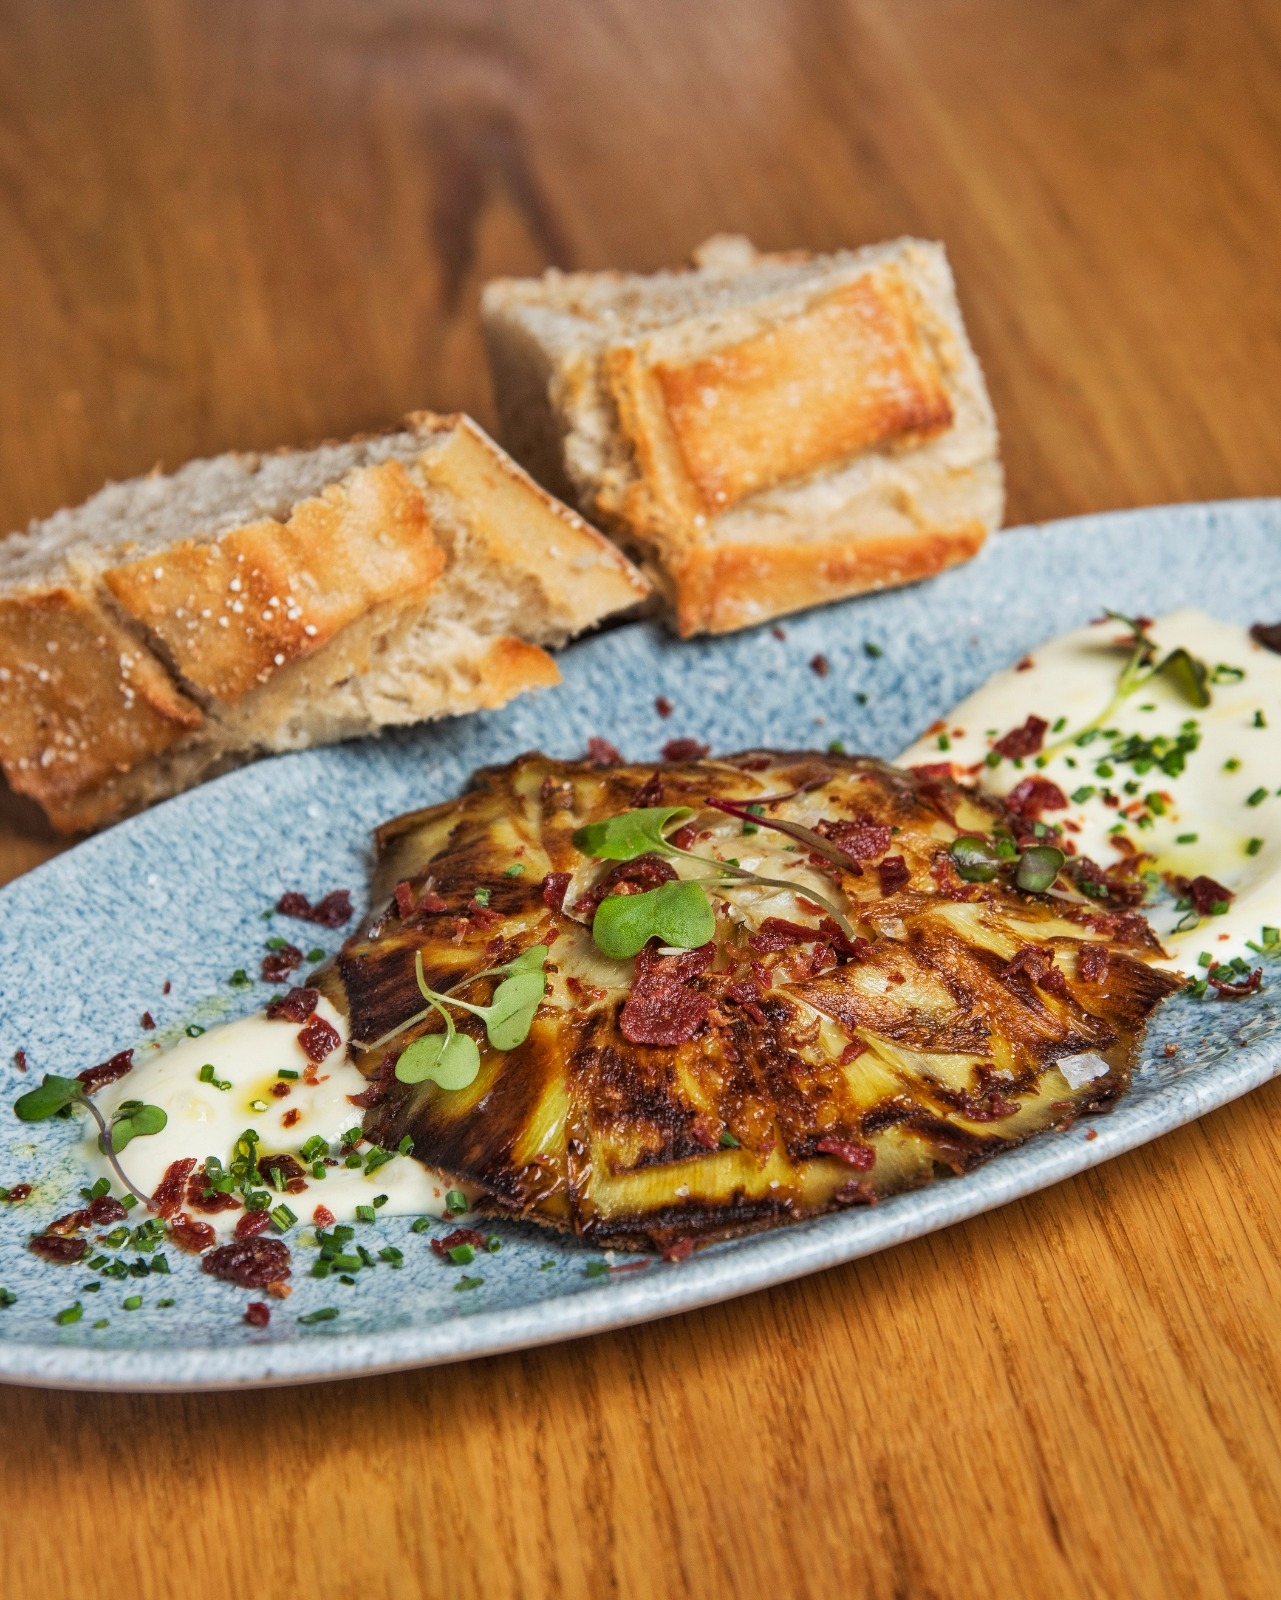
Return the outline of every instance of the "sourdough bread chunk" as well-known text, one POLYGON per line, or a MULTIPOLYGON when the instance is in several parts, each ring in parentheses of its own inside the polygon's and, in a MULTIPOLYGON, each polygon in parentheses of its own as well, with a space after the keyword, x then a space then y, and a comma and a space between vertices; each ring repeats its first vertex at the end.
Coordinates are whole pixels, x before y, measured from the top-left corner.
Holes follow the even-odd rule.
POLYGON ((482 312, 505 444, 544 484, 575 501, 647 567, 672 604, 681 634, 727 631, 814 603, 923 577, 974 554, 1002 517, 1003 487, 995 419, 978 362, 966 336, 943 247, 911 239, 821 257, 757 254, 745 239, 721 236, 699 249, 694 270, 643 275, 548 272, 539 280, 497 280, 484 290, 482 312))
POLYGON ((610 543, 538 486, 469 419, 417 413, 399 431, 311 450, 225 456, 114 486, 0 544, 0 762, 11 787, 34 798, 64 831, 97 826, 260 754, 369 733, 381 727, 503 704, 522 690, 555 684, 560 676, 546 649, 646 597, 648 585, 610 543))

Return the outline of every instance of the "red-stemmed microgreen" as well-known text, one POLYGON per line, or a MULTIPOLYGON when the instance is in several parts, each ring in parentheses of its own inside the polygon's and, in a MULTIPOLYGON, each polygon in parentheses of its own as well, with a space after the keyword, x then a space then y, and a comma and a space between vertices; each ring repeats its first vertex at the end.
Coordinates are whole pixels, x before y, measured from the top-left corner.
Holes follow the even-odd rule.
POLYGON ((117 1155, 136 1137, 158 1134, 167 1124, 167 1116, 162 1108, 131 1099, 120 1102, 109 1123, 87 1093, 83 1081, 46 1074, 40 1086, 19 1097, 14 1106, 15 1115, 25 1122, 36 1122, 79 1109, 87 1109, 99 1127, 98 1148, 105 1156, 123 1187, 150 1209, 154 1209, 150 1196, 133 1184, 121 1167, 117 1155))

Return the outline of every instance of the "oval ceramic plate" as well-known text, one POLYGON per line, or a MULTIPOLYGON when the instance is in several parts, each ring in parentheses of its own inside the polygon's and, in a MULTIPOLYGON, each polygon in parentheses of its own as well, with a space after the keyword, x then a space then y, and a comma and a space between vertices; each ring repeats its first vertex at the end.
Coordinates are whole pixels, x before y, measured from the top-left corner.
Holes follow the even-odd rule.
MULTIPOLYGON (((294 1382, 449 1361, 604 1330, 708 1304, 883 1249, 1036 1190, 1150 1140, 1270 1079, 1281 1065, 1280 985, 1238 1004, 1204 1004, 1177 996, 1155 1015, 1131 1092, 1110 1115, 1041 1137, 971 1173, 879 1205, 713 1246, 680 1263, 604 1273, 598 1254, 529 1226, 499 1225, 502 1249, 466 1271, 480 1286, 460 1290, 461 1270, 443 1265, 402 1217, 369 1226, 367 1244, 399 1246, 405 1265, 362 1271, 353 1286, 309 1278, 300 1248, 292 1293, 261 1332, 241 1320, 247 1294, 203 1276, 195 1259, 170 1250, 173 1272, 83 1289, 91 1273, 41 1262, 24 1248, 28 1233, 74 1203, 76 1123, 19 1124, 6 1109, 39 1072, 72 1073, 129 1044, 142 1049, 196 1021, 208 1023, 256 1009, 267 990, 228 987, 234 969, 258 970, 268 909, 286 888, 317 895, 343 885, 363 904, 371 829, 387 816, 456 794, 473 770, 535 747, 571 758, 597 733, 637 758, 655 757, 667 738, 691 734, 721 752, 758 744, 795 748, 841 739, 849 749, 890 756, 994 671, 1106 607, 1154 615, 1190 602, 1240 623, 1281 617, 1281 501, 1167 508, 1086 518, 1000 534, 973 563, 919 587, 856 600, 725 639, 679 643, 653 625, 634 625, 588 640, 562 655, 564 686, 501 711, 374 741, 279 758, 233 774, 90 840, 0 892, 0 1185, 37 1180, 26 1203, 0 1205, 0 1287, 0 1379, 87 1388, 177 1389, 294 1382), (64 1326, 54 1316, 79 1299, 85 1315, 64 1326), (669 721, 656 714, 659 694, 676 707, 669 721), (335 1307, 332 1320, 304 1322, 309 1312, 335 1307), (25 1076, 12 1063, 20 1047, 31 1064, 25 1076), (148 1009, 160 1030, 138 1031, 148 1009)), ((342 935, 318 931, 316 942, 332 949, 342 935)))

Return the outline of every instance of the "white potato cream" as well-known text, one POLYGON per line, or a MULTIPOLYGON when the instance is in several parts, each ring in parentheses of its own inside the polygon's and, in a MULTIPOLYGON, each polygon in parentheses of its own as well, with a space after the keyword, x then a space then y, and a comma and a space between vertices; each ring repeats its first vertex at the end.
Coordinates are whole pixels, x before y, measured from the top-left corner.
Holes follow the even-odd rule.
POLYGON ((1281 923, 1281 657, 1256 643, 1245 629, 1184 608, 1147 628, 1158 647, 1157 662, 1179 646, 1209 668, 1210 706, 1194 708, 1165 673, 1151 678, 1115 706, 1085 745, 1075 742, 1113 702, 1128 657, 1126 625, 1107 618, 1042 645, 1018 667, 999 672, 898 758, 901 766, 951 762, 954 776, 1002 798, 1031 775, 1050 779, 1070 801, 1068 809, 1046 811, 1042 820, 1060 826, 1077 851, 1109 869, 1120 860, 1119 838, 1153 858, 1142 865, 1152 875, 1205 876, 1233 892, 1228 910, 1179 931, 1178 923, 1193 921, 1155 877, 1144 911, 1170 953, 1166 966, 1193 972, 1203 951, 1219 961, 1257 957, 1246 943, 1264 944, 1263 930, 1281 923), (1032 715, 1048 723, 1040 754, 988 764, 996 743, 1032 715), (1177 756, 1167 755, 1182 740, 1182 771, 1177 756), (1147 757, 1166 751, 1168 766, 1147 757))
MULTIPOLYGON (((342 1134, 361 1125, 364 1113, 348 1099, 369 1088, 366 1079, 346 1058, 347 1029, 338 1011, 322 997, 314 1012, 337 1031, 342 1044, 314 1068, 298 1042, 301 1025, 284 1020, 269 1020, 263 1012, 213 1028, 138 1062, 130 1073, 104 1088, 95 1098, 108 1121, 121 1102, 132 1098, 162 1108, 169 1120, 160 1134, 132 1139, 119 1159, 131 1182, 152 1195, 173 1162, 215 1156, 224 1168, 231 1162, 237 1140, 249 1128, 258 1133, 260 1154, 290 1154, 305 1168, 307 1188, 298 1194, 272 1194, 272 1206, 284 1201, 302 1224, 311 1224, 315 1207, 324 1206, 336 1222, 355 1221, 356 1209, 386 1195, 378 1214, 444 1214, 448 1180, 412 1158, 399 1155, 366 1174, 369 1145, 360 1146, 361 1167, 347 1167, 342 1134), (327 1142, 332 1166, 322 1166, 323 1179, 313 1175, 313 1163, 302 1159, 301 1148, 315 1136, 327 1142)), ((208 1214, 183 1208, 228 1235, 244 1212, 241 1208, 208 1214)), ((98 1171, 112 1175, 93 1138, 88 1143, 98 1171)))

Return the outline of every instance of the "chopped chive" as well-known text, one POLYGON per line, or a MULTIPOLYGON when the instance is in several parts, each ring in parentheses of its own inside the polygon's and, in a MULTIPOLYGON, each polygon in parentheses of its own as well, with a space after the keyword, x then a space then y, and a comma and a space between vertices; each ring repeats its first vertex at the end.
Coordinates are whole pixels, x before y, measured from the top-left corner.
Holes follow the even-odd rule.
POLYGON ((299 1079, 300 1075, 297 1070, 285 1068, 279 1068, 276 1076, 280 1079, 295 1081, 299 1079))
POLYGON ((1197 958, 1197 964, 1204 968, 1208 968, 1213 964, 1214 958, 1209 952, 1201 952, 1197 958))
POLYGON ((1000 754, 994 750, 990 750, 985 757, 985 764, 990 768, 995 768, 1000 765, 1001 758, 1000 754))
POLYGON ((1052 733, 1059 733, 1066 725, 1067 717, 1060 715, 1053 724, 1051 730, 1052 733))
POLYGON ((1226 914, 1229 908, 1229 902, 1226 900, 1219 900, 1212 903, 1210 909, 1210 914, 1216 916, 1226 914))
POLYGON ((411 1232, 418 1234, 422 1234, 430 1229, 432 1219, 426 1216, 416 1217, 411 1225, 411 1232))
POLYGON ((325 1307, 302 1315, 297 1319, 301 1325, 310 1325, 336 1319, 339 1314, 339 1308, 333 1307, 325 1307))
POLYGON ((1281 928, 1264 925, 1261 931, 1262 943, 1266 946, 1276 946, 1281 943, 1281 928))
POLYGON ((827 749, 829 753, 846 754, 846 746, 843 740, 839 739, 834 739, 828 742, 827 749))
POLYGON ((879 645, 872 641, 864 641, 863 648, 866 656, 871 659, 877 659, 883 656, 883 650, 879 645))
POLYGON ((366 1158, 364 1168, 366 1174, 371 1174, 383 1165, 395 1159, 396 1152, 383 1149, 377 1146, 372 1146, 366 1158))
POLYGON ((463 1192, 457 1189, 452 1189, 447 1192, 445 1199, 446 1213, 451 1216, 463 1214, 468 1210, 468 1202, 463 1192))
POLYGON ((325 959, 326 952, 320 947, 316 946, 308 951, 305 958, 309 963, 313 963, 321 961, 325 959))
POLYGON ((524 870, 523 864, 516 862, 505 868, 502 875, 507 878, 513 878, 521 876, 524 870))
POLYGON ((362 1130, 360 1126, 355 1126, 345 1131, 341 1136, 341 1145, 346 1146, 360 1142, 362 1138, 362 1130))
POLYGON ((282 1203, 271 1210, 270 1214, 272 1222, 283 1231, 287 1231, 297 1223, 298 1218, 288 1205, 282 1203))
POLYGON ((287 944, 287 940, 280 936, 273 936, 265 941, 265 946, 268 950, 277 951, 283 950, 287 944))
POLYGON ((229 986, 239 989, 252 987, 252 981, 243 968, 236 968, 227 980, 229 986))
POLYGON ((740 1141, 735 1137, 733 1133, 727 1129, 720 1132, 718 1144, 722 1148, 741 1148, 740 1141))
POLYGON ((358 1220, 365 1223, 373 1223, 376 1219, 376 1214, 373 1205, 358 1205, 355 1209, 355 1214, 358 1220))
POLYGON ((250 1102, 250 1108, 256 1112, 265 1112, 270 1109, 268 1103, 259 1099, 256 1099, 250 1102))
POLYGON ((447 1252, 451 1261, 457 1265, 469 1265, 475 1260, 475 1251, 473 1245, 466 1243, 462 1243, 449 1248, 447 1252))
POLYGON ((1229 757, 1223 764, 1223 770, 1227 772, 1234 772, 1240 769, 1241 761, 1235 757, 1229 757))
POLYGON ((8 1308, 17 1302, 17 1294, 5 1287, 0 1287, 0 1309, 8 1308))
POLYGON ((1255 790, 1247 797, 1246 802, 1247 806, 1255 807, 1268 797, 1268 792, 1266 788, 1260 787, 1255 790))
POLYGON ((356 1249, 360 1262, 364 1267, 372 1269, 376 1266, 376 1260, 370 1251, 363 1245, 357 1245, 356 1249))
POLYGON ((1095 786, 1089 785, 1085 785, 1076 789, 1071 796, 1073 803, 1082 804, 1092 798, 1096 792, 1095 786))
POLYGON ((948 752, 951 748, 951 742, 949 736, 946 732, 939 734, 937 740, 937 747, 942 752, 948 752))
POLYGON ((312 1161, 329 1154, 330 1147, 327 1141, 317 1135, 313 1135, 303 1144, 301 1152, 304 1161, 312 1161))
POLYGON ((473 893, 473 898, 477 904, 483 907, 489 907, 491 896, 491 891, 488 887, 482 886, 475 889, 473 893))
POLYGON ((1097 775, 1103 778, 1110 778, 1114 776, 1114 769, 1112 765, 1107 762, 1099 762, 1096 766, 1096 771, 1097 775))
POLYGON ((379 1258, 394 1268, 400 1268, 403 1264, 403 1252, 394 1246, 385 1246, 379 1250, 379 1258))
POLYGON ((590 1278, 598 1278, 608 1276, 610 1271, 608 1264, 602 1260, 593 1260, 585 1264, 584 1275, 590 1278))
POLYGON ((454 1291, 468 1291, 476 1289, 483 1285, 484 1279, 479 1276, 463 1276, 453 1285, 454 1291))
POLYGON ((412 1154, 413 1148, 413 1138, 407 1133, 398 1144, 398 1153, 403 1156, 408 1156, 412 1154))
POLYGON ((389 1196, 386 1194, 379 1194, 374 1197, 372 1204, 375 1209, 381 1208, 388 1202, 389 1196))
POLYGON ((1175 842, 1179 844, 1192 844, 1197 842, 1199 837, 1198 833, 1184 833, 1176 836, 1175 842))
POLYGON ((1256 837, 1252 837, 1246 842, 1245 849, 1245 853, 1251 857, 1257 855, 1264 847, 1265 842, 1262 838, 1256 837))
POLYGON ((362 1159, 358 1152, 352 1151, 346 1157, 343 1164, 347 1169, 359 1169, 362 1165, 362 1159))
POLYGON ((127 1210, 133 1209, 138 1203, 136 1196, 131 1193, 126 1193, 120 1197, 120 1203, 123 1208, 127 1210))
POLYGON ((194 1038, 203 1035, 206 1031, 202 1026, 192 1023, 185 1030, 188 1037, 194 1038))
POLYGON ((1262 709, 1256 709, 1253 718, 1253 726, 1257 728, 1267 728, 1267 723, 1262 709))
POLYGON ((136 1294, 126 1297, 122 1302, 122 1309, 129 1311, 135 1311, 141 1309, 143 1304, 143 1299, 141 1295, 136 1294))
POLYGON ((330 1261, 323 1260, 318 1260, 312 1265, 310 1275, 316 1278, 323 1278, 330 1275, 332 1269, 330 1261))
POLYGON ((545 1271, 550 1270, 555 1267, 556 1263, 554 1259, 544 1259, 540 1264, 540 1271, 545 1271))
POLYGON ((324 1160, 318 1160, 313 1162, 310 1169, 313 1179, 319 1181, 324 1181, 328 1175, 324 1160))

